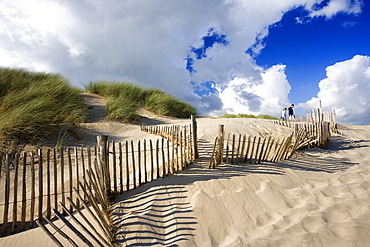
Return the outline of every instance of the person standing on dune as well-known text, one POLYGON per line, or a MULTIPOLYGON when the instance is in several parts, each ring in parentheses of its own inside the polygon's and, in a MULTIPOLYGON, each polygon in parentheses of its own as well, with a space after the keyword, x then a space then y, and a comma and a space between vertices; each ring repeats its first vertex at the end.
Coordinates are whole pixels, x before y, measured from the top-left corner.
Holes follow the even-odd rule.
POLYGON ((294 104, 290 104, 292 105, 288 108, 289 119, 291 120, 295 118, 294 112, 293 107, 294 109, 294 104))
POLYGON ((282 111, 281 115, 281 119, 284 121, 286 121, 288 119, 287 108, 284 108, 282 111))

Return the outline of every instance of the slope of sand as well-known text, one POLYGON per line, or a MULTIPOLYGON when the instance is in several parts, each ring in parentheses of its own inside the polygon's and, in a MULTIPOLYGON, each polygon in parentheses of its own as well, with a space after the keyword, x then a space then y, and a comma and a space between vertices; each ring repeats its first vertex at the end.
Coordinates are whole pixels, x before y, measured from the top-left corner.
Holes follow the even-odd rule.
MULTIPOLYGON (((120 244, 131 246, 312 246, 370 246, 370 192, 370 170, 369 166, 370 154, 370 126, 349 126, 341 125, 343 135, 332 136, 330 147, 326 150, 316 148, 298 152, 292 159, 277 163, 227 165, 223 165, 214 170, 206 168, 209 162, 205 157, 186 170, 168 178, 160 179, 128 192, 116 199, 115 210, 115 222, 119 228, 117 233, 120 244)), ((263 120, 237 119, 198 119, 200 137, 206 140, 217 133, 217 123, 225 124, 226 131, 237 133, 243 130, 256 135, 273 131, 273 134, 286 134, 284 130, 263 120)), ((204 142, 200 147, 201 154, 211 152, 204 142)))
MULTIPOLYGON (((222 165, 215 169, 208 169, 209 157, 214 139, 217 135, 219 123, 224 125, 226 133, 245 134, 261 136, 270 135, 274 137, 289 135, 292 130, 272 123, 266 120, 248 119, 220 119, 198 118, 198 131, 200 160, 186 169, 172 176, 156 180, 124 194, 116 199, 114 206, 114 222, 117 227, 117 237, 120 245, 126 246, 369 246, 370 240, 370 167, 370 126, 359 126, 339 125, 343 135, 333 135, 328 149, 324 150, 316 148, 297 152, 291 159, 277 163, 222 165)), ((117 141, 159 138, 140 131, 140 125, 109 123, 101 117, 91 116, 90 123, 84 124, 85 143, 96 141, 94 134, 108 134, 111 140, 117 141)), ((0 239, 0 246, 55 246, 39 228, 0 239)), ((179 120, 168 118, 161 118, 143 111, 143 124, 189 124, 191 120, 179 120)), ((104 108, 96 107, 92 104, 100 113, 104 114, 104 108)))

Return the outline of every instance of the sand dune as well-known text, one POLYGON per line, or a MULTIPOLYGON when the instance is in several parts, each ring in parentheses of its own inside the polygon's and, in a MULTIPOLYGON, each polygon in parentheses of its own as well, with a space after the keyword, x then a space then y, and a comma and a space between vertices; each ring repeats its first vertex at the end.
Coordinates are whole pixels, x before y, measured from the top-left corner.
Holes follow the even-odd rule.
MULTIPOLYGON (((331 139, 329 148, 324 150, 316 148, 297 152, 291 159, 277 163, 221 165, 215 169, 208 169, 209 157, 212 150, 212 144, 217 134, 219 124, 224 124, 226 133, 238 133, 261 136, 269 135, 273 137, 288 136, 293 130, 272 123, 266 120, 250 119, 221 119, 199 118, 198 123, 199 149, 201 158, 188 168, 172 176, 156 180, 125 193, 117 198, 113 206, 114 222, 117 229, 118 245, 127 246, 300 246, 370 246, 370 126, 360 126, 340 125, 341 135, 334 135, 331 139)), ((105 122, 98 118, 97 122, 84 124, 90 135, 98 133, 108 134, 115 141, 131 139, 159 138, 140 131, 138 125, 117 124, 105 122)), ((0 239, 0 246, 45 246, 54 246, 50 239, 39 229, 33 229, 22 233, 0 239)), ((167 119, 148 114, 144 118, 147 124, 189 124, 188 120, 167 119)))
MULTIPOLYGON (((334 136, 329 148, 325 151, 317 148, 298 152, 292 159, 280 163, 223 165, 214 170, 207 169, 207 159, 201 160, 190 168, 171 177, 158 180, 127 193, 116 200, 115 212, 120 243, 130 246, 282 246, 366 246, 370 243, 369 180, 370 176, 368 162, 370 155, 369 151, 370 130, 369 126, 344 126, 343 135, 334 136)), ((208 141, 217 132, 211 122, 224 123, 227 129, 234 133, 246 130, 255 135, 272 132, 286 135, 283 130, 255 120, 200 120, 198 124, 202 138, 208 141)))

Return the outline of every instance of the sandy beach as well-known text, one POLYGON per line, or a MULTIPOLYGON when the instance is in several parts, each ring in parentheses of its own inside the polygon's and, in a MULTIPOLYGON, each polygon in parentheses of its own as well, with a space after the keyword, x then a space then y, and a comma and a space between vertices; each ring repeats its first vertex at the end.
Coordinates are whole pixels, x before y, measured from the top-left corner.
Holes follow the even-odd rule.
MULTIPOLYGON (((198 132, 200 159, 186 169, 168 177, 155 180, 123 194, 115 199, 113 206, 113 217, 116 228, 117 242, 121 246, 304 246, 370 246, 370 126, 356 126, 339 124, 340 134, 333 134, 328 149, 314 148, 297 152, 289 159, 277 163, 245 164, 223 164, 215 169, 208 169, 210 155, 219 124, 224 124, 226 133, 244 134, 262 136, 287 136, 294 130, 274 124, 270 120, 250 119, 222 119, 198 118, 198 132)), ((110 123, 97 118, 91 123, 87 123, 83 126, 91 135, 87 140, 97 133, 108 134, 114 141, 125 140, 138 140, 158 137, 142 132, 139 125, 110 123)), ((18 234, 0 238, 0 246, 54 246, 54 244, 38 227, 18 234)), ((179 120, 147 115, 143 117, 147 124, 188 124, 190 120, 179 120)))

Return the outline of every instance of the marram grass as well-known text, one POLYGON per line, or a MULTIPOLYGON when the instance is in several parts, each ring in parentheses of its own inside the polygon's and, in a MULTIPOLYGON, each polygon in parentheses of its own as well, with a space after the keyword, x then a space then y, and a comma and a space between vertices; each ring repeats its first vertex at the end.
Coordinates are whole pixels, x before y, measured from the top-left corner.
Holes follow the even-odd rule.
POLYGON ((86 116, 86 108, 82 100, 79 96, 80 90, 73 88, 65 78, 58 74, 53 74, 38 72, 31 72, 21 69, 0 68, 0 113, 2 117, 0 119, 0 142, 30 143, 35 142, 40 142, 49 137, 52 132, 57 128, 58 124, 76 124, 84 121, 86 116))
POLYGON ((159 89, 153 88, 145 88, 131 83, 121 82, 117 82, 95 81, 86 86, 86 91, 108 97, 107 106, 107 110, 108 114, 107 118, 113 120, 121 122, 129 122, 136 121, 139 117, 137 111, 139 107, 143 107, 147 110, 152 112, 158 115, 165 116, 182 118, 186 118, 196 114, 196 110, 187 102, 179 100, 173 96, 165 93, 159 89))

